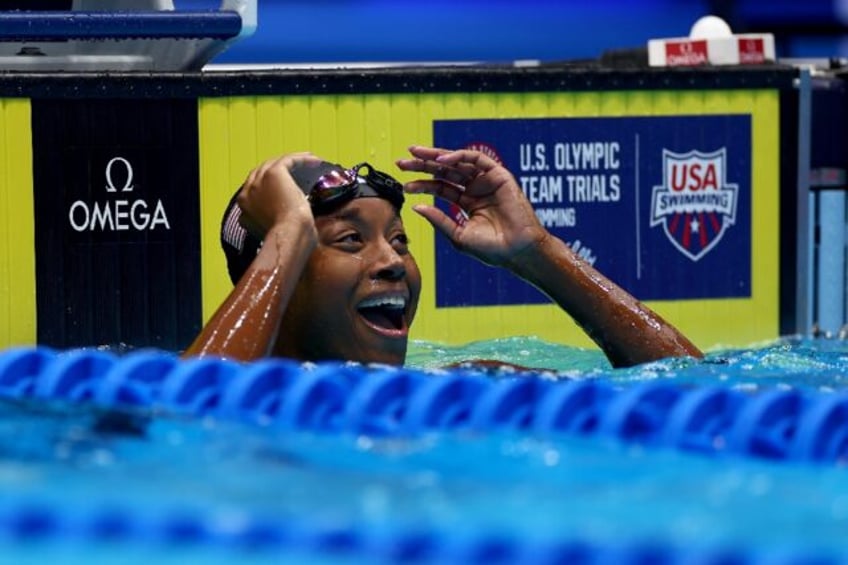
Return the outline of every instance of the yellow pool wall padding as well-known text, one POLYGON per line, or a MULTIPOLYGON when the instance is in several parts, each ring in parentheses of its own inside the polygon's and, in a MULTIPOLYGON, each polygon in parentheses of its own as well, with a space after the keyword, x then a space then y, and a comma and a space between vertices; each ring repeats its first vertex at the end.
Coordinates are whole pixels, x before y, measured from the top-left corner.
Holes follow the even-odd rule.
POLYGON ((36 343, 36 296, 34 204, 32 166, 31 106, 28 99, 0 99, 0 155, 2 159, 2 171, 1 176, 4 186, 0 195, 0 289, 0 343, 4 346, 29 345, 36 343))
MULTIPOLYGON (((736 299, 685 300, 648 302, 649 306, 671 321, 704 350, 724 346, 741 346, 779 337, 779 100, 777 90, 725 90, 515 93, 483 93, 352 95, 300 95, 210 98, 199 100, 200 184, 203 314, 206 321, 232 288, 218 240, 221 215, 230 197, 256 163, 284 153, 309 150, 326 159, 347 164, 367 160, 377 168, 396 173, 401 182, 415 177, 397 171, 393 160, 406 155, 409 144, 433 144, 433 120, 458 119, 487 119, 667 116, 686 115, 737 114, 751 115, 751 205, 751 298, 736 299)), ((582 347, 595 347, 577 325, 555 305, 532 305, 436 309, 435 302, 434 230, 406 206, 403 217, 424 279, 424 287, 411 338, 453 344, 511 336, 535 336, 549 341, 582 347)), ((409 201, 426 200, 430 197, 414 196, 409 201)))

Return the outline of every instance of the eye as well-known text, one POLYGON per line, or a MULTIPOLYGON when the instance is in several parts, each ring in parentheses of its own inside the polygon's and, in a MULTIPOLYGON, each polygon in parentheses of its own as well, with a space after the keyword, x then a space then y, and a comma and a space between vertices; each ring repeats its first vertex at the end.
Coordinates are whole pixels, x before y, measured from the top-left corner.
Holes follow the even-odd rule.
POLYGON ((363 244, 363 239, 361 234, 357 232, 346 232, 341 234, 334 240, 334 244, 343 249, 350 250, 357 250, 361 248, 363 244))
POLYGON ((393 236, 391 239, 392 246, 400 253, 403 254, 408 253, 409 239, 406 233, 400 232, 393 236))

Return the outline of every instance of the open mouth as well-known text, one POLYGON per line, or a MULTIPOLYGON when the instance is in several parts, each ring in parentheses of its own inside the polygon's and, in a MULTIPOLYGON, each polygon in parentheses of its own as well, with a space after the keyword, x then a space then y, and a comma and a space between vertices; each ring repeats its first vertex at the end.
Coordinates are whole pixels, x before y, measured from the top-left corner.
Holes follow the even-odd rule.
POLYGON ((396 332, 404 330, 406 326, 404 316, 406 301, 403 297, 397 296, 387 296, 367 299, 361 302, 357 307, 358 312, 370 325, 378 329, 392 332, 396 332))

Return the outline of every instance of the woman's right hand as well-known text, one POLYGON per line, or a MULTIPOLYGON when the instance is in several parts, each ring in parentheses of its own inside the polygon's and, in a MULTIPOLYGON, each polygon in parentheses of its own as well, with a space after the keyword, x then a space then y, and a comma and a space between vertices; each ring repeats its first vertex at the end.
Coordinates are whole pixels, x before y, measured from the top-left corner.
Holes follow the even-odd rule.
POLYGON ((317 231, 309 203, 290 173, 298 167, 314 166, 322 161, 311 153, 293 153, 265 161, 250 172, 236 198, 242 213, 240 220, 245 228, 264 243, 246 271, 188 349, 184 352, 183 356, 211 355, 247 361, 270 355, 277 342, 281 318, 287 307, 307 262, 317 243, 317 231))
POLYGON ((300 152, 285 155, 267 160, 256 167, 249 173, 237 197, 237 202, 242 211, 241 223, 252 234, 261 239, 274 226, 296 222, 306 225, 315 225, 310 205, 303 192, 292 177, 291 172, 296 167, 317 166, 322 160, 310 152, 300 152))

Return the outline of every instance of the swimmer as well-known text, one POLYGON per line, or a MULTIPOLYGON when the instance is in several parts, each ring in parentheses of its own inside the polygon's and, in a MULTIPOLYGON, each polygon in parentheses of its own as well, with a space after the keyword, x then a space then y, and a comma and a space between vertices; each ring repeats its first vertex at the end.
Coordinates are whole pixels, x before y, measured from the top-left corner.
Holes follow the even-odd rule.
POLYGON ((183 356, 211 355, 249 361, 272 355, 304 361, 346 360, 367 363, 403 364, 421 289, 421 274, 410 250, 401 215, 405 193, 429 194, 459 206, 468 216, 461 226, 435 206, 420 203, 412 208, 449 239, 456 249, 492 266, 503 267, 543 291, 582 327, 617 368, 669 357, 702 357, 700 350, 670 324, 588 264, 542 226, 511 172, 481 152, 412 146, 410 156, 396 161, 399 170, 427 175, 404 186, 390 176, 364 164, 348 170, 326 162, 311 153, 294 153, 266 161, 251 171, 227 209, 222 227, 222 240, 234 288, 183 356))

